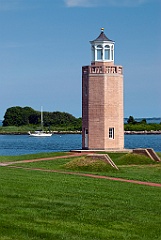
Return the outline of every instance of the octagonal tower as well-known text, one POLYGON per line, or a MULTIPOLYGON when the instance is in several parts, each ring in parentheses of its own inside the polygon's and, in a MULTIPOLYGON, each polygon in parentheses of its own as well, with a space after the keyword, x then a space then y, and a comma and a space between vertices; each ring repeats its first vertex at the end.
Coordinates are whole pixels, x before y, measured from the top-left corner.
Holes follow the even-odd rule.
POLYGON ((123 71, 122 66, 114 65, 114 41, 113 41, 106 37, 103 27, 99 36, 95 40, 91 41, 90 40, 92 56, 91 65, 82 67, 82 149, 99 150, 122 150, 124 147, 124 142, 123 99, 123 71))

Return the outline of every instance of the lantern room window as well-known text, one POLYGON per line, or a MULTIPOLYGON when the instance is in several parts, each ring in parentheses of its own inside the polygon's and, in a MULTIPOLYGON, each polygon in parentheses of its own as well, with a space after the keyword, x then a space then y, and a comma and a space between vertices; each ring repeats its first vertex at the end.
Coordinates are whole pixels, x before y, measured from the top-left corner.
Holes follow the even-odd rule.
POLYGON ((97 60, 102 60, 103 56, 103 50, 101 45, 98 45, 97 48, 97 60))
POLYGON ((109 60, 110 58, 110 47, 111 46, 107 45, 105 47, 105 60, 109 60))
POLYGON ((91 50, 92 48, 92 61, 96 60, 95 59, 95 48, 92 44, 91 50))
POLYGON ((114 60, 114 46, 112 44, 111 49, 111 59, 114 60))

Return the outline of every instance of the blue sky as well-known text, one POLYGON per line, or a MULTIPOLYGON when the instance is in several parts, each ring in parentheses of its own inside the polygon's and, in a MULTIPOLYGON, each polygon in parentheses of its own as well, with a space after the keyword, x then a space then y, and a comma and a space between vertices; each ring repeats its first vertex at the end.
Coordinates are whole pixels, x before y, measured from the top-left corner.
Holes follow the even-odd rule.
POLYGON ((161 21, 161 0, 0 0, 0 107, 0 119, 3 119, 6 109, 13 106, 29 106, 39 111, 42 105, 45 111, 63 111, 68 112, 77 117, 81 117, 81 68, 85 65, 90 65, 91 59, 90 45, 89 41, 95 39, 100 33, 100 28, 104 27, 106 36, 115 41, 115 64, 122 65, 124 69, 124 116, 128 117, 131 115, 135 117, 161 117, 161 29, 160 25, 161 21))

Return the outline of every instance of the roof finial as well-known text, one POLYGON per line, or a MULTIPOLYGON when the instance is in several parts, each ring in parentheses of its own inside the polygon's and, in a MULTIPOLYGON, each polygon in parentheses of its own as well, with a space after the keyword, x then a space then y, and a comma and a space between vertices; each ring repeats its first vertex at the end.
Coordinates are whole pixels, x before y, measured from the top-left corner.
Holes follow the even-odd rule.
POLYGON ((101 32, 104 32, 104 28, 101 28, 101 32))

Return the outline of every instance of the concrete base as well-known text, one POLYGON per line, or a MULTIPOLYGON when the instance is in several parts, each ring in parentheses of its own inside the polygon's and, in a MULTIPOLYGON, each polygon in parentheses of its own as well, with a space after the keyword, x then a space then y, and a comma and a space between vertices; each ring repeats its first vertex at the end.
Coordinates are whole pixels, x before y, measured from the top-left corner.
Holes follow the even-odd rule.
POLYGON ((87 153, 100 153, 98 152, 104 153, 108 153, 112 152, 115 153, 113 152, 120 153, 128 153, 133 152, 133 149, 117 149, 119 150, 115 149, 109 149, 105 150, 105 149, 100 150, 102 149, 97 150, 93 149, 81 149, 79 150, 71 150, 71 152, 87 153))
POLYGON ((147 149, 141 148, 137 148, 139 149, 133 149, 133 153, 140 154, 148 157, 154 161, 160 162, 161 160, 154 150, 151 148, 145 148, 147 149))

